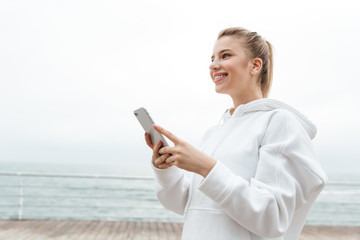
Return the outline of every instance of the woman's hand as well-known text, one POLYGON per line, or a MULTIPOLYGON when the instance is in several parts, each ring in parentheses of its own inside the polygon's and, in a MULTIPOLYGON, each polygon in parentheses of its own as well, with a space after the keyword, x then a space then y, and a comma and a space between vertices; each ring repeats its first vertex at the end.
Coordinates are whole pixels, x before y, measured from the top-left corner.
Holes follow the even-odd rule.
POLYGON ((153 125, 154 129, 165 136, 174 143, 174 147, 166 146, 161 148, 157 144, 154 149, 159 149, 157 154, 161 154, 157 161, 161 164, 166 164, 174 165, 185 170, 189 171, 194 172, 201 175, 205 178, 211 170, 216 164, 216 160, 215 160, 191 145, 177 137, 172 133, 157 125, 153 125))
POLYGON ((159 155, 159 150, 160 149, 162 145, 161 141, 157 141, 159 142, 155 145, 153 144, 150 137, 150 134, 146 132, 145 135, 145 139, 148 146, 152 149, 153 149, 152 163, 155 167, 160 169, 164 169, 168 168, 172 166, 171 163, 167 163, 166 160, 170 155, 170 154, 159 155))

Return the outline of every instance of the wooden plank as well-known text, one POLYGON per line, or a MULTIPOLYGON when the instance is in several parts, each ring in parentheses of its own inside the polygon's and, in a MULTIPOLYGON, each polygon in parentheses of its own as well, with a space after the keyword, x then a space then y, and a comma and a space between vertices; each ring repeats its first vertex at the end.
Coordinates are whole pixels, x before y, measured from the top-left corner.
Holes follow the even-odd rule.
POLYGON ((145 238, 143 230, 143 222, 137 222, 135 223, 135 227, 134 231, 135 233, 133 238, 131 239, 136 240, 144 240, 145 238))
POLYGON ((150 227, 150 223, 148 222, 143 222, 143 226, 142 231, 143 231, 143 235, 142 239, 145 240, 149 240, 151 235, 152 235, 152 231, 151 233, 150 229, 151 231, 150 227))
POLYGON ((126 231, 126 230, 128 226, 128 222, 117 222, 115 225, 113 230, 112 231, 112 239, 110 240, 121 240, 125 239, 126 231))
POLYGON ((1 230, 6 230, 13 227, 15 223, 16 224, 20 221, 0 221, 0 237, 2 232, 1 230))
POLYGON ((127 224, 127 228, 126 228, 123 236, 122 239, 123 240, 133 239, 135 234, 134 235, 135 228, 135 224, 137 223, 133 222, 128 222, 127 224))
POLYGON ((159 239, 168 239, 167 235, 168 235, 166 231, 165 230, 165 224, 161 222, 159 222, 157 223, 158 231, 158 235, 159 239))
MULTIPOLYGON (((161 240, 181 239, 181 233, 183 225, 179 223, 147 222, 128 222, 120 221, 116 222, 98 221, 68 221, 64 220, 60 221, 56 220, 0 220, 0 239, 13 240, 47 240, 49 239, 62 240, 136 240, 140 239, 161 240)), ((348 227, 344 226, 305 226, 299 240, 360 240, 360 226, 354 226, 348 227)))
POLYGON ((49 233, 49 235, 48 235, 50 239, 60 238, 64 233, 65 232, 66 232, 70 225, 68 221, 64 220, 60 221, 52 221, 53 223, 52 232, 48 231, 49 233))
POLYGON ((171 240, 175 240, 177 239, 174 233, 174 230, 171 223, 169 224, 165 224, 165 231, 167 232, 168 238, 166 239, 171 240))
POLYGON ((53 229, 53 224, 55 224, 58 222, 56 221, 38 221, 37 227, 31 231, 29 235, 23 236, 23 238, 21 239, 32 240, 37 239, 35 240, 44 239, 49 239, 48 235, 49 236, 52 233, 53 229))
POLYGON ((176 238, 180 240, 181 238, 183 225, 180 223, 172 223, 175 235, 176 235, 176 238))
POLYGON ((66 226, 63 230, 65 231, 61 233, 59 237, 55 238, 58 240, 66 240, 75 239, 74 236, 79 231, 79 227, 80 227, 82 222, 80 221, 66 221, 66 226))
POLYGON ((71 231, 65 236, 68 237, 63 239, 70 240, 76 240, 80 239, 85 232, 86 226, 87 228, 88 222, 86 221, 69 221, 69 224, 73 225, 73 231, 71 231))
POLYGON ((80 234, 77 238, 77 240, 86 240, 91 237, 91 236, 90 232, 91 233, 95 225, 94 226, 95 222, 94 220, 94 222, 90 221, 84 221, 85 224, 84 224, 82 228, 82 232, 80 234))
POLYGON ((114 222, 107 221, 105 222, 104 220, 104 223, 94 238, 94 240, 110 239, 108 238, 110 237, 111 233, 110 234, 113 224, 114 226, 114 222))
POLYGON ((20 240, 24 239, 24 235, 25 237, 27 236, 31 234, 32 234, 33 229, 39 224, 37 222, 29 221, 21 221, 20 219, 19 224, 18 224, 11 229, 8 235, 5 239, 10 240, 20 240))
POLYGON ((14 229, 17 229, 17 225, 22 225, 21 221, 10 220, 8 221, 1 220, 0 223, 0 239, 8 239, 13 235, 14 229))
POLYGON ((116 231, 119 226, 120 226, 121 222, 117 221, 112 221, 112 224, 110 229, 109 230, 109 240, 114 240, 114 236, 116 236, 116 231))
POLYGON ((300 240, 355 240, 359 240, 360 238, 360 226, 309 226, 305 226, 299 239, 300 240))
POLYGON ((158 227, 156 222, 150 222, 150 229, 151 233, 149 237, 149 240, 155 240, 159 239, 160 235, 159 237, 158 227))

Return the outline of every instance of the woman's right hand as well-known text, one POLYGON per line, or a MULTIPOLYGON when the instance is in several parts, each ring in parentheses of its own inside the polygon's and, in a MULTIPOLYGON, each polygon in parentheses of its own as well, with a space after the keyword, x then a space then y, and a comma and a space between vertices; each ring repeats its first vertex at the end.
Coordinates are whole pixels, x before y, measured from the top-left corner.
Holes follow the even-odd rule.
POLYGON ((150 137, 150 134, 146 132, 145 135, 146 144, 152 149, 153 149, 152 162, 152 163, 155 167, 160 169, 164 169, 168 168, 172 166, 172 163, 167 163, 166 160, 170 155, 171 154, 165 154, 161 155, 160 156, 159 151, 162 145, 162 142, 160 141, 157 142, 156 145, 153 144, 150 137))

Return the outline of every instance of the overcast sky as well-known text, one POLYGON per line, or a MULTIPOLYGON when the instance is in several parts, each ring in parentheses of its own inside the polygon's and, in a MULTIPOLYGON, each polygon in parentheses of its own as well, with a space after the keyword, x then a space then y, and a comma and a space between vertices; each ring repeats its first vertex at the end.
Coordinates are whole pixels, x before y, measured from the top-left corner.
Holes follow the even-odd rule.
POLYGON ((155 121, 197 147, 205 130, 218 122, 222 114, 232 103, 228 96, 216 94, 209 75, 210 58, 217 34, 221 29, 232 26, 241 26, 258 32, 273 44, 275 53, 274 80, 270 98, 278 99, 296 108, 307 115, 318 126, 318 134, 314 143, 323 166, 329 172, 360 172, 359 124, 360 120, 360 69, 359 65, 360 47, 360 4, 359 0, 327 1, 201 1, 187 0, 81 1, 77 0, 47 1, 32 1, 0 0, 0 162, 94 163, 115 164, 119 166, 133 165, 142 168, 147 165, 151 155, 144 142, 142 129, 131 112, 142 105, 147 108, 155 121))

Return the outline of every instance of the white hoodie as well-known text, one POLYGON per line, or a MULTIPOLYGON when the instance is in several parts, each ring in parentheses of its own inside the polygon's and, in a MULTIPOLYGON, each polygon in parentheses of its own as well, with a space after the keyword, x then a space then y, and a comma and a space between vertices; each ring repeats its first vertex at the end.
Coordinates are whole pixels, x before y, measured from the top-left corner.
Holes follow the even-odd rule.
POLYGON ((176 167, 161 170, 154 167, 157 197, 166 208, 179 214, 184 214, 183 240, 236 240, 280 239, 293 240, 298 239, 311 206, 327 182, 327 177, 317 160, 311 141, 316 136, 316 128, 306 117, 291 107, 281 102, 269 99, 260 99, 238 106, 231 116, 228 110, 224 114, 222 123, 213 127, 205 134, 200 149, 218 162, 205 179, 199 175, 187 172, 176 167))

